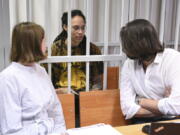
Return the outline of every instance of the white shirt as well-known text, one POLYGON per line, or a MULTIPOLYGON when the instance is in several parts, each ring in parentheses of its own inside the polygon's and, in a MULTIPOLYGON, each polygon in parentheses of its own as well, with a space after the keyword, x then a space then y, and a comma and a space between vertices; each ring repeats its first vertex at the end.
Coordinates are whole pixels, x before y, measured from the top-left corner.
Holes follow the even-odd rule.
POLYGON ((15 62, 12 62, 12 64, 0 73, 0 135, 46 135, 50 133, 59 133, 65 132, 66 128, 63 114, 61 105, 58 99, 53 86, 49 77, 45 70, 40 65, 36 64, 32 66, 25 66, 15 62))
POLYGON ((127 59, 124 64, 123 67, 121 75, 121 90, 120 94, 121 100, 121 107, 123 112, 126 117, 126 119, 130 119, 131 118, 137 113, 140 108, 141 107, 137 104, 135 102, 136 97, 144 97, 150 99, 159 100, 158 104, 158 108, 161 113, 165 115, 180 115, 180 53, 172 49, 165 49, 163 53, 158 53, 155 58, 153 63, 151 63, 147 68, 145 73, 141 64, 139 66, 138 61, 134 60, 127 59), (165 97, 165 89, 168 89, 166 88, 171 88, 171 93, 169 97, 165 97))

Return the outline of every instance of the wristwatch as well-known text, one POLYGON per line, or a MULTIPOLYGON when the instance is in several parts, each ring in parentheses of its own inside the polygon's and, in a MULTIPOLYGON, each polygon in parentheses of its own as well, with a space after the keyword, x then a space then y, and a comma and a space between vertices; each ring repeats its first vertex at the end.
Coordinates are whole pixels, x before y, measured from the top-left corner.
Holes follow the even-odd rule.
POLYGON ((140 98, 138 97, 136 97, 135 101, 139 106, 140 100, 140 98))

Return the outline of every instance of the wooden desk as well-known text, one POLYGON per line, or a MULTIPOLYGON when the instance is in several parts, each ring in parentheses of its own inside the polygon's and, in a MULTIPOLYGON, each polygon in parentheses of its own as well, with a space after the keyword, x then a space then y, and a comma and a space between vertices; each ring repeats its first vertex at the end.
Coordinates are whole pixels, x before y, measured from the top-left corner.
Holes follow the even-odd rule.
POLYGON ((146 134, 141 131, 143 126, 147 124, 147 123, 144 124, 140 124, 132 125, 124 126, 116 127, 115 129, 119 131, 121 133, 123 134, 121 135, 148 135, 146 134))
MULTIPOLYGON (((150 123, 146 123, 144 124, 137 124, 133 125, 123 126, 115 127, 115 129, 119 131, 121 133, 123 134, 121 135, 148 135, 142 132, 142 128, 145 124, 146 125, 150 123)), ((180 119, 176 119, 177 120, 163 121, 161 122, 175 122, 180 121, 180 119)))

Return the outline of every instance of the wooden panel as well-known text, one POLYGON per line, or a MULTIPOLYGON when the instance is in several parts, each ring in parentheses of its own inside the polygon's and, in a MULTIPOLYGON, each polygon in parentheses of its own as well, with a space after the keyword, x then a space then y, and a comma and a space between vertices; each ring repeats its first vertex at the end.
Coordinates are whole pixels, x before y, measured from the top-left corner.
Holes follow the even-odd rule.
POLYGON ((75 108, 74 95, 72 94, 57 94, 58 97, 61 102, 62 106, 65 119, 66 124, 66 128, 68 129, 71 128, 75 128, 75 108))
POLYGON ((119 90, 108 90, 104 91, 99 91, 81 92, 80 95, 80 126, 85 126, 93 124, 102 123, 110 124, 110 125, 114 126, 127 125, 129 121, 126 121, 123 116, 121 111, 120 106, 119 90))
POLYGON ((107 70, 107 89, 118 89, 119 77, 119 67, 108 67, 107 70))

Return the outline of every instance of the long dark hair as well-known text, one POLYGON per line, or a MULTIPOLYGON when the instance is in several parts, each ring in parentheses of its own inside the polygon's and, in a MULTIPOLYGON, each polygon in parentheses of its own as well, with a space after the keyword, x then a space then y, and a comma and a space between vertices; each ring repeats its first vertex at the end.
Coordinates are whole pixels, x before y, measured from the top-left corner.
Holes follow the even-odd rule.
POLYGON ((120 34, 121 39, 122 43, 122 47, 123 51, 127 54, 129 54, 135 58, 146 60, 156 55, 156 53, 161 52, 164 50, 164 46, 160 43, 158 35, 153 25, 148 21, 144 19, 137 19, 128 23, 121 29, 120 34))
MULTIPOLYGON (((64 12, 62 18, 61 17, 63 31, 55 38, 54 42, 59 41, 57 40, 62 40, 63 43, 67 38, 67 34, 68 36, 67 32, 63 27, 64 25, 68 26, 68 12, 64 12)), ((79 10, 75 9, 77 10, 72 10, 71 13, 71 18, 72 18, 76 16, 78 16, 82 17, 86 25, 86 19, 82 12, 80 11, 82 10, 79 10)))

